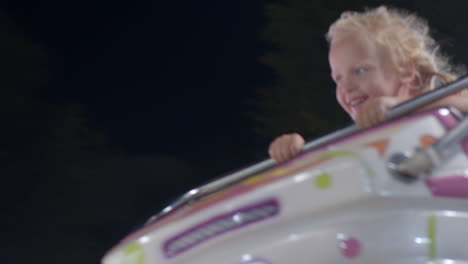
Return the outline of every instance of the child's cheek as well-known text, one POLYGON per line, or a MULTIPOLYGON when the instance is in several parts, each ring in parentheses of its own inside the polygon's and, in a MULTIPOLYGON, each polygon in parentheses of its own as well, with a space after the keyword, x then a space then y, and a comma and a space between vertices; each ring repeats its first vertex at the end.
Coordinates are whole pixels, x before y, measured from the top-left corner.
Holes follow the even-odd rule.
POLYGON ((341 96, 337 94, 337 100, 341 108, 344 110, 349 114, 350 114, 349 111, 349 109, 347 109, 345 104, 344 102, 344 98, 341 96))

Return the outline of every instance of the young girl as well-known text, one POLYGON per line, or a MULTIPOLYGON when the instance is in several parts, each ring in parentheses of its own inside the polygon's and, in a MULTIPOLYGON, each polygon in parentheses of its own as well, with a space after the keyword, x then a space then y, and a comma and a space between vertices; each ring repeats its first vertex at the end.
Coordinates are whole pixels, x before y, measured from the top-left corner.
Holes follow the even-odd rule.
MULTIPOLYGON (((331 75, 336 85, 336 97, 341 106, 359 127, 366 128, 384 121, 386 112, 393 107, 413 97, 430 90, 444 83, 454 81, 458 76, 452 72, 446 59, 437 53, 438 48, 433 39, 429 36, 427 23, 423 19, 403 11, 388 8, 383 6, 360 13, 356 12, 344 12, 338 20, 331 25, 326 36, 330 44, 329 55, 329 62, 331 69, 331 75)), ((281 135, 271 143, 269 149, 269 154, 275 161, 280 162, 290 159, 301 151, 305 143, 303 137, 296 133, 281 135)), ((429 108, 441 106, 454 106, 464 113, 468 112, 468 96, 457 94, 444 98, 424 108, 429 108)))

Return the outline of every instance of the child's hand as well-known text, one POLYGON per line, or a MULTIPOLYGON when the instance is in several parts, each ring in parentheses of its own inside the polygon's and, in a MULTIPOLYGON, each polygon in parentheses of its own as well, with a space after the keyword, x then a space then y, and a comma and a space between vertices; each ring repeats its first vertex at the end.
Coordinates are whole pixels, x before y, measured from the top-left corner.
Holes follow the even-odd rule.
POLYGON ((302 151, 305 143, 303 137, 296 133, 290 134, 285 134, 277 138, 270 144, 268 152, 272 159, 279 163, 288 160, 292 158, 302 151))
POLYGON ((354 117, 355 123, 361 128, 367 128, 375 125, 385 121, 387 111, 393 107, 404 101, 404 99, 399 97, 382 96, 368 99, 359 109, 357 113, 354 117))

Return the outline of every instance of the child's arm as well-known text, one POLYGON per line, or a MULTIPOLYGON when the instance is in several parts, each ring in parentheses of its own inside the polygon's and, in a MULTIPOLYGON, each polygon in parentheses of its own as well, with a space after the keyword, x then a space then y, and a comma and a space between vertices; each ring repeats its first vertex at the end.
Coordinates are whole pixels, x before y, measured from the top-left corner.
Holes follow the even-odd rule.
MULTIPOLYGON (((407 97, 393 97, 383 96, 381 97, 373 98, 365 102, 354 119, 355 123, 362 128, 367 128, 382 122, 385 121, 386 116, 386 112, 397 105, 410 99, 407 97)), ((441 99, 423 107, 416 111, 420 111, 440 107, 446 107, 451 106, 456 108, 463 113, 468 113, 468 95, 460 93, 457 93, 441 99)))
POLYGON ((459 93, 457 93, 444 98, 443 98, 424 107, 420 110, 423 110, 432 108, 441 107, 451 106, 456 108, 463 113, 468 113, 468 96, 465 94, 459 93))

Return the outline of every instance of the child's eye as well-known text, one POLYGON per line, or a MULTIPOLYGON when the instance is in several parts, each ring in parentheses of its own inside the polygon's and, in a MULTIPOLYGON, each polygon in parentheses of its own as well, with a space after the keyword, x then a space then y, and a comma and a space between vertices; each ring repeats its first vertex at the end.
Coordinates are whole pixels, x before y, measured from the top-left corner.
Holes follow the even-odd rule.
POLYGON ((362 68, 357 68, 356 70, 356 74, 359 75, 361 75, 367 72, 367 70, 368 69, 364 68, 360 67, 362 68))

